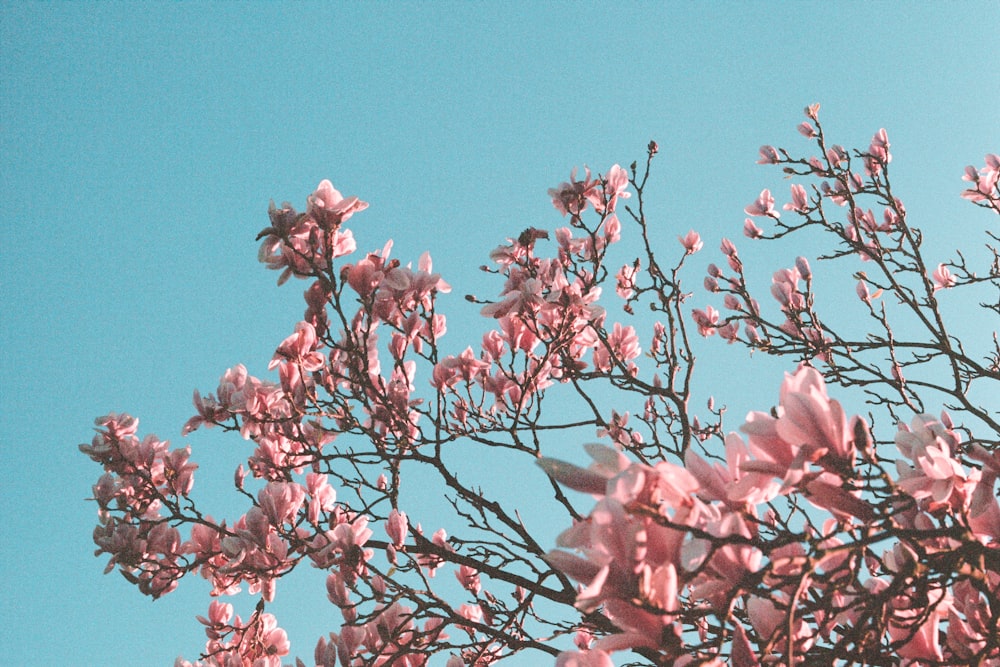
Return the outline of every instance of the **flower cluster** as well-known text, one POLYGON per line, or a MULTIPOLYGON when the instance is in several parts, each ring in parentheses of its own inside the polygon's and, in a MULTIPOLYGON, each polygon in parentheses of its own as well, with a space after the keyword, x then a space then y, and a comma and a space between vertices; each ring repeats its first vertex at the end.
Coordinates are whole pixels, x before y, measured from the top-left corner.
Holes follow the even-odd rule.
POLYGON ((94 555, 105 553, 111 555, 104 572, 109 572, 117 566, 123 575, 138 586, 142 592, 155 598, 172 591, 189 566, 184 557, 188 551, 181 543, 180 533, 164 519, 189 493, 193 485, 193 474, 198 465, 190 462, 190 448, 170 450, 169 443, 150 436, 140 439, 136 435, 138 420, 126 414, 110 414, 96 420, 97 432, 90 445, 81 445, 79 450, 104 467, 105 472, 92 489, 99 508, 100 523, 94 530, 93 539, 98 548, 94 555))
POLYGON ((356 249, 356 243, 351 230, 341 227, 353 214, 368 207, 368 203, 354 197, 344 198, 328 180, 323 180, 309 198, 307 212, 299 214, 288 203, 277 209, 272 202, 269 211, 271 226, 262 231, 259 238, 264 238, 257 257, 271 269, 282 271, 278 284, 284 283, 291 276, 305 278, 330 269, 332 259, 353 253, 356 249))
POLYGON ((742 428, 747 440, 734 433, 726 437, 726 462, 711 463, 689 448, 683 468, 667 462, 648 465, 633 462, 619 450, 597 445, 587 447, 594 462, 586 469, 554 459, 541 458, 540 466, 558 483, 598 499, 588 517, 562 533, 547 560, 581 584, 575 605, 584 612, 600 611, 618 629, 575 656, 562 655, 558 664, 611 664, 609 654, 624 649, 651 650, 676 664, 704 664, 722 653, 699 653, 707 628, 698 620, 709 614, 724 620, 733 665, 759 665, 765 654, 797 661, 820 638, 836 645, 846 657, 891 644, 904 659, 950 663, 979 654, 1000 665, 1000 647, 987 638, 999 616, 980 593, 1000 589, 1000 510, 994 490, 1000 458, 972 445, 979 467, 963 466, 958 435, 943 422, 923 414, 901 427, 895 441, 903 457, 896 462, 898 474, 881 489, 866 489, 862 469, 871 459, 871 441, 865 421, 846 417, 840 403, 829 398, 821 374, 805 365, 785 379, 775 413, 751 412, 742 428), (790 542, 775 533, 777 499, 801 497, 812 504, 802 541, 790 542), (750 646, 748 636, 763 650, 758 656, 750 646), (947 627, 945 642, 939 641, 940 628, 947 627), (875 544, 893 544, 880 554, 875 544))
POLYGON ((985 166, 978 170, 971 165, 966 167, 963 179, 972 185, 962 193, 962 197, 979 205, 992 208, 996 211, 1000 205, 1000 155, 990 153, 985 156, 985 166))
MULTIPOLYGON (((583 235, 575 237, 572 229, 565 227, 554 231, 558 247, 556 257, 539 256, 537 242, 549 238, 548 232, 531 228, 489 254, 506 280, 499 300, 482 306, 481 315, 497 320, 498 328, 484 335, 479 354, 470 347, 459 355, 448 355, 433 368, 433 386, 453 399, 451 412, 457 425, 466 426, 470 419, 490 421, 496 412, 517 413, 525 409, 534 394, 589 367, 600 373, 634 373, 641 350, 635 328, 614 322, 610 332, 605 330, 606 311, 595 304, 602 294, 596 276, 603 271, 603 261, 609 247, 620 239, 621 224, 615 212, 618 200, 629 196, 626 170, 615 164, 604 178, 592 179, 589 170, 583 182, 575 180, 575 170, 569 182, 549 191, 556 209, 573 216, 573 227, 583 230, 583 235), (591 205, 601 218, 593 229, 587 227, 581 215, 591 205)), ((624 282, 618 293, 626 294, 624 282)))
POLYGON ((209 639, 206 646, 206 658, 193 663, 180 658, 175 661, 175 667, 226 667, 233 665, 259 667, 281 667, 281 656, 289 654, 290 646, 286 632, 278 626, 275 617, 268 613, 255 612, 246 624, 234 613, 233 605, 215 600, 210 604, 207 618, 199 615, 198 619, 205 627, 205 632, 209 639))
MULTIPOLYGON (((137 434, 138 420, 114 413, 98 420, 97 436, 79 448, 104 469, 92 493, 98 506, 97 553, 144 593, 156 597, 172 591, 187 573, 206 578, 215 598, 249 592, 258 602, 249 616, 216 599, 200 619, 208 639, 199 662, 176 665, 277 667, 292 645, 268 609, 283 578, 301 566, 321 570, 327 599, 339 612, 340 627, 315 644, 317 667, 427 666, 435 655, 448 654, 447 667, 486 667, 522 651, 534 651, 560 667, 610 667, 621 650, 657 665, 754 667, 764 664, 1000 665, 1000 510, 996 490, 1000 464, 996 411, 973 398, 995 395, 1000 356, 996 343, 979 359, 945 322, 938 302, 1000 282, 997 250, 986 273, 964 258, 926 260, 916 231, 889 185, 890 142, 883 128, 863 151, 828 143, 815 104, 797 129, 817 150, 803 159, 783 148, 762 146, 759 161, 794 178, 786 204, 766 188, 742 210, 746 237, 775 240, 808 229, 834 242, 826 254, 769 269, 772 316, 758 302, 736 243, 722 238, 720 264, 709 264, 703 287, 723 304, 692 308, 680 274, 706 243, 695 229, 679 236, 672 265, 656 255, 643 192, 658 145, 650 141, 645 169, 613 165, 604 175, 586 172, 548 191, 566 226, 551 230, 529 227, 492 251, 484 271, 503 281, 493 301, 467 296, 488 323, 480 341, 445 348, 441 295, 451 290, 426 253, 411 265, 391 257, 392 241, 361 255, 347 221, 368 205, 321 182, 300 214, 288 204, 269 208, 270 225, 261 232, 260 260, 282 276, 306 279, 305 311, 267 363, 275 379, 255 378, 242 364, 225 371, 213 393, 194 392, 194 412, 181 433, 216 427, 252 442, 232 481, 244 508, 222 521, 195 506, 191 449, 137 434), (759 353, 794 358, 774 409, 749 413, 737 433, 723 427, 724 406, 708 399, 707 414, 694 414, 696 332, 759 353), (817 259, 855 263, 846 301, 859 312, 846 333, 817 304, 830 286, 817 259), (514 475, 548 473, 550 497, 525 505, 521 486, 501 484, 487 452, 514 475), (589 431, 612 444, 586 446, 592 462, 586 469, 552 457, 553 447, 589 431), (530 515, 553 510, 572 522, 549 552, 530 515), (836 383, 868 401, 868 417, 852 416, 827 391, 836 383), (625 314, 617 320, 601 297, 610 282, 625 314), (423 508, 443 494, 451 522, 423 508), (567 489, 593 496, 589 513, 567 489), (893 438, 874 434, 887 423, 899 424, 893 438), (951 412, 931 417, 925 405, 948 405, 951 412), (625 240, 625 225, 639 227, 632 246, 625 240)), ((984 169, 967 168, 965 199, 1000 214, 1000 159, 989 153, 984 169)))

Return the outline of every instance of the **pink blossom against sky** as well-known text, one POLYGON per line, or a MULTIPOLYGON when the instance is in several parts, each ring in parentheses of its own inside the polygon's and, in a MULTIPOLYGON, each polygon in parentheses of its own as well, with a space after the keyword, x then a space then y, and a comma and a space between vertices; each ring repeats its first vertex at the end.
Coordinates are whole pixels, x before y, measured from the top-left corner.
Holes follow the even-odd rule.
MULTIPOLYGON (((140 430, 191 448, 196 471, 176 460, 203 506, 235 518, 247 510, 230 486, 243 441, 212 430, 181 437, 196 387, 207 396, 224 370, 245 362, 252 374, 278 382, 268 363, 302 318, 301 284, 274 285, 277 276, 256 263, 254 235, 266 224, 268 199, 302 205, 323 179, 330 179, 345 199, 321 203, 348 215, 359 252, 373 252, 394 238, 391 257, 417 271, 425 249, 453 292, 439 301, 450 311, 443 347, 457 358, 481 339, 479 308, 462 300, 469 292, 496 300, 500 287, 478 271, 492 249, 529 225, 550 231, 568 225, 546 192, 589 165, 594 175, 641 158, 651 138, 660 146, 647 197, 663 253, 685 252, 676 239, 696 229, 706 248, 691 258, 692 310, 710 303, 700 284, 708 262, 726 263, 717 250, 723 237, 735 240, 743 259, 754 245, 742 235, 745 207, 768 188, 777 214, 796 196, 775 168, 757 164, 761 146, 806 146, 797 129, 805 105, 821 101, 824 126, 842 144, 864 148, 883 127, 891 139, 893 183, 918 227, 946 262, 971 207, 960 201, 964 168, 1000 151, 1000 76, 981 65, 1000 18, 996 2, 908 6, 808 3, 637 4, 613 15, 599 2, 576 5, 421 3, 364 4, 42 3, 1 1, 0 8, 0 187, 4 234, 0 288, 0 517, 0 610, 9 664, 134 665, 137 647, 147 665, 169 665, 181 653, 192 658, 206 640, 193 614, 204 613, 208 582, 192 582, 153 604, 93 557, 94 469, 77 450, 97 414, 128 411, 143 420, 140 430)), ((755 363, 753 378, 731 373, 744 353, 709 339, 701 375, 704 388, 728 405, 735 429, 748 410, 768 410, 788 367, 755 363)), ((315 638, 336 627, 322 572, 282 582, 273 608, 297 655, 310 656, 315 638)), ((791 265, 806 247, 759 265, 758 285, 768 286, 773 270, 791 265)), ((432 501, 407 516, 433 535, 432 501)), ((551 454, 586 466, 578 445, 551 454)), ((224 600, 245 616, 253 607, 246 595, 224 600)), ((852 279, 838 299, 861 308, 852 279)), ((626 199, 622 193, 616 208, 626 235, 626 199)), ((624 358, 638 350, 621 330, 624 358)), ((275 494, 273 512, 297 500, 275 494)), ((283 353, 298 353, 305 331, 283 353)), ((562 524, 549 526, 554 545, 562 524)))

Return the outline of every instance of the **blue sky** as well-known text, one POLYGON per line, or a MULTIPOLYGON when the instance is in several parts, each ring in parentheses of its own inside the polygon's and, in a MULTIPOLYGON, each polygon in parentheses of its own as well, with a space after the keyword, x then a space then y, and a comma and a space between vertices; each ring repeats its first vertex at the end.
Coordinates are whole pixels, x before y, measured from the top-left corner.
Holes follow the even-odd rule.
MULTIPOLYGON (((143 428, 179 443, 193 388, 212 390, 223 370, 242 361, 258 374, 301 316, 301 284, 275 288, 275 275, 256 263, 255 235, 266 223, 266 202, 288 200, 300 207, 321 178, 372 203, 351 225, 363 251, 395 239, 394 256, 412 262, 426 249, 454 289, 452 327, 456 352, 478 339, 474 310, 462 309, 462 294, 493 295, 498 288, 476 271, 491 248, 529 225, 551 229, 563 224, 545 194, 579 164, 602 170, 640 158, 650 138, 662 146, 650 203, 665 247, 690 228, 698 229, 713 252, 722 236, 740 237, 744 208, 764 186, 786 193, 778 173, 755 164, 761 143, 807 148, 794 129, 806 104, 819 101, 827 132, 846 146, 864 146, 881 126, 890 132, 895 183, 914 221, 946 255, 968 230, 997 224, 958 200, 963 168, 1000 149, 1000 76, 990 66, 1000 13, 996 2, 966 3, 793 3, 217 3, 0 3, 0 150, 3 229, 0 334, 0 512, 5 524, 0 552, 0 612, 9 664, 158 665, 197 655, 205 640, 193 616, 207 608, 206 587, 196 584, 152 604, 92 556, 93 503, 84 502, 99 472, 75 447, 88 439, 94 416, 125 410, 140 417, 143 428)), ((290 589, 282 620, 299 655, 309 657, 319 631, 336 629, 334 609, 304 586, 290 589)), ((200 480, 231 475, 244 443, 211 436, 192 437, 200 480)), ((782 368, 754 368, 752 377, 719 368, 707 376, 735 396, 765 377, 775 393, 782 368)), ((787 264, 798 252, 787 247, 772 261, 787 264)), ((237 514, 220 493, 216 514, 237 514)))

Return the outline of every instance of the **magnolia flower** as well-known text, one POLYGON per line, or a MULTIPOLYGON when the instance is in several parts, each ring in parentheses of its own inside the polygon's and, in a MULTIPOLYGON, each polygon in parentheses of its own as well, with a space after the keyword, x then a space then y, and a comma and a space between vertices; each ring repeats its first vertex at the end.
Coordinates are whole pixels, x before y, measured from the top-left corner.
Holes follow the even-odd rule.
POLYGON ((759 228, 751 218, 746 218, 744 225, 744 236, 753 239, 762 237, 763 233, 760 227, 759 228))
POLYGON ((785 204, 782 209, 793 211, 800 213, 805 213, 808 211, 809 201, 804 187, 798 184, 792 184, 791 187, 792 202, 785 204))
POLYGON ((763 216, 779 218, 780 214, 774 210, 774 199, 769 190, 764 188, 755 201, 746 207, 744 210, 747 215, 754 216, 763 216))
POLYGON ((776 164, 780 162, 780 156, 777 149, 775 147, 768 145, 761 146, 759 150, 760 158, 757 162, 757 164, 776 164))
POLYGON ((932 278, 935 285, 934 289, 935 293, 939 290, 953 287, 956 283, 956 279, 944 264, 939 264, 937 268, 932 275, 932 278))
POLYGON ((703 247, 703 243, 699 234, 695 230, 690 230, 684 237, 678 236, 679 242, 683 245, 686 250, 687 254, 693 254, 699 251, 703 247))

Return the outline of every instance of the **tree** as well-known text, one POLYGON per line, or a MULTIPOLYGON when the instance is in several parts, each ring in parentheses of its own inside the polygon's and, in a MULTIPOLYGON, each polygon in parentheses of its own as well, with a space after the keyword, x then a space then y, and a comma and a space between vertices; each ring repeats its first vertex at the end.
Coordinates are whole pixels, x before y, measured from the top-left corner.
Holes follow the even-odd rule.
MULTIPOLYGON (((216 520, 194 503, 191 447, 174 448, 152 435, 139 438, 136 418, 114 414, 99 418, 93 442, 80 448, 105 471, 93 489, 100 516, 93 538, 108 564, 152 598, 171 592, 185 575, 198 573, 212 582, 214 599, 202 618, 208 640, 199 665, 279 665, 291 647, 268 608, 281 578, 308 564, 326 571, 328 599, 340 610, 344 624, 315 646, 315 665, 424 665, 435 652, 450 665, 486 665, 521 651, 535 651, 563 666, 611 666, 614 651, 652 665, 859 664, 1000 665, 1000 509, 995 488, 1000 471, 1000 415, 995 400, 1000 371, 998 338, 958 338, 941 304, 956 290, 985 294, 984 312, 1000 315, 1000 236, 987 230, 985 272, 963 256, 933 266, 890 183, 888 134, 881 129, 864 151, 828 144, 814 104, 798 129, 819 151, 806 159, 772 146, 761 147, 760 163, 780 166, 792 180, 790 201, 779 211, 768 189, 746 207, 745 236, 762 241, 813 234, 829 249, 818 258, 854 272, 864 328, 821 312, 811 263, 803 257, 773 274, 771 310, 758 302, 734 243, 723 240, 724 267, 710 265, 704 285, 724 309, 694 308, 681 280, 686 260, 703 247, 696 231, 681 237, 676 260, 652 248, 643 195, 658 148, 651 141, 644 164, 576 176, 548 192, 569 225, 553 232, 530 227, 491 252, 489 272, 504 282, 498 299, 476 301, 488 325, 480 343, 447 355, 438 296, 450 290, 425 253, 415 267, 390 258, 391 243, 360 258, 347 221, 368 205, 322 181, 303 211, 271 205, 258 258, 281 277, 307 280, 305 315, 269 362, 278 382, 252 377, 242 365, 225 371, 215 393, 193 395, 196 412, 182 432, 217 427, 254 442, 256 450, 237 470, 234 483, 249 509, 234 521, 216 520), (788 360, 788 372, 771 411, 751 412, 736 432, 724 430, 724 410, 710 401, 705 418, 694 414, 695 333, 788 360), (529 527, 531 509, 469 480, 456 461, 470 454, 536 461, 566 528, 556 542, 529 527), (548 443, 583 433, 605 442, 583 446, 592 461, 587 467, 548 456, 548 443), (414 482, 447 498, 450 515, 411 517, 414 482), (260 601, 246 620, 220 599, 245 588, 260 601), (850 416, 833 394, 864 400, 866 414, 850 416)), ((989 154, 983 169, 967 168, 965 199, 1000 215, 1000 156, 989 154)))

